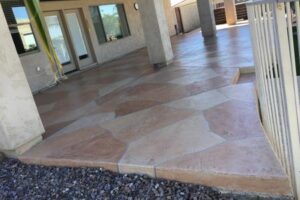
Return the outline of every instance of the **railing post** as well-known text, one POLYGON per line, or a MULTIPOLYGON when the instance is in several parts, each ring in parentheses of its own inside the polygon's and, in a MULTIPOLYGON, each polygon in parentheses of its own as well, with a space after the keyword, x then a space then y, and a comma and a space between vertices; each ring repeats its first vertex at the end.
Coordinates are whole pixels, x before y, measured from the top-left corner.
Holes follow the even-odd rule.
POLYGON ((285 98, 287 121, 288 126, 290 135, 291 143, 291 147, 293 166, 294 175, 293 179, 294 185, 293 183, 294 188, 297 193, 296 200, 300 193, 300 144, 299 131, 300 133, 299 124, 300 120, 299 115, 299 101, 298 88, 296 78, 295 70, 291 58, 291 54, 294 53, 290 51, 290 46, 289 46, 291 38, 288 37, 287 25, 285 7, 284 3, 274 3, 276 4, 274 12, 275 26, 275 30, 277 34, 277 46, 279 53, 278 55, 279 69, 281 72, 283 83, 283 90, 285 98))

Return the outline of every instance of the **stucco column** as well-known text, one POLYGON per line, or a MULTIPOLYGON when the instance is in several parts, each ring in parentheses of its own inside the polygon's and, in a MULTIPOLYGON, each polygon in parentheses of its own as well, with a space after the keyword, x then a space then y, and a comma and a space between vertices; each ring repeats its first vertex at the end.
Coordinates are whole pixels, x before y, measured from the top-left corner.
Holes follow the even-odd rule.
POLYGON ((41 135, 44 131, 44 129, 35 103, 24 72, 18 55, 15 48, 2 8, 0 3, 0 72, 0 152, 4 153, 8 156, 16 156, 27 150, 42 139, 41 135))
POLYGON ((144 33, 146 43, 151 64, 158 66, 163 66, 168 64, 172 61, 173 57, 173 53, 169 35, 168 24, 165 13, 164 4, 163 0, 138 0, 138 2, 144 33))
POLYGON ((202 34, 204 38, 208 37, 212 37, 215 36, 216 32, 216 27, 214 14, 212 5, 210 0, 197 0, 197 3, 200 20, 200 23, 202 34))
POLYGON ((235 4, 235 0, 224 0, 225 12, 226 17, 226 21, 228 25, 235 25, 237 21, 237 17, 235 4))

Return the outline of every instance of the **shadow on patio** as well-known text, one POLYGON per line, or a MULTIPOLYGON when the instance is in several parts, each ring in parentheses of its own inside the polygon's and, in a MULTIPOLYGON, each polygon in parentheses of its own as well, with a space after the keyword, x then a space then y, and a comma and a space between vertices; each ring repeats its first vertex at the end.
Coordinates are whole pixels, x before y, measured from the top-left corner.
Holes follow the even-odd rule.
POLYGON ((240 68, 252 66, 253 62, 248 25, 218 31, 217 38, 204 42, 199 30, 172 39, 175 56, 174 64, 156 71, 148 64, 147 51, 143 49, 106 64, 101 67, 75 75, 59 85, 35 96, 39 111, 46 129, 45 140, 40 144, 20 157, 23 162, 62 166, 82 166, 101 167, 123 173, 144 173, 151 176, 202 184, 240 192, 255 192, 276 195, 290 195, 290 190, 287 177, 283 172, 266 139, 258 117, 253 82, 233 85, 240 68))

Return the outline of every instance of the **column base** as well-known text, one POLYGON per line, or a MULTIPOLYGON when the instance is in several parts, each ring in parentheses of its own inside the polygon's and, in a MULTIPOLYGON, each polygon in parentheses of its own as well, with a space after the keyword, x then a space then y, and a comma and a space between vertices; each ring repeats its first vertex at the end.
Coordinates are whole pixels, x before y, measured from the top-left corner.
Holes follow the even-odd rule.
POLYGON ((235 22, 228 22, 227 25, 232 26, 237 24, 236 20, 235 22))
POLYGON ((172 62, 173 64, 173 59, 170 60, 165 62, 153 64, 153 65, 155 69, 159 69, 167 66, 171 64, 172 62))
POLYGON ((206 39, 215 38, 216 36, 216 34, 212 34, 206 35, 208 34, 202 34, 203 38, 206 39))
POLYGON ((32 139, 32 140, 20 146, 13 150, 1 150, 0 148, 0 154, 1 152, 6 156, 12 158, 16 158, 30 149, 34 146, 41 142, 43 140, 42 136, 39 136, 32 139))

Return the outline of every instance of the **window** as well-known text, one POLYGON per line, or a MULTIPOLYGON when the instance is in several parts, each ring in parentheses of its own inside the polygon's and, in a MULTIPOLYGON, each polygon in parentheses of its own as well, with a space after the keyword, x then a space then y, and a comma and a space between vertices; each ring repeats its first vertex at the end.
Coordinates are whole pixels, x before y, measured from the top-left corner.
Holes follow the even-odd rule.
POLYGON ((36 39, 33 33, 29 17, 26 9, 24 5, 21 1, 3 1, 1 0, 1 4, 2 4, 5 15, 11 34, 13 40, 18 54, 22 54, 33 51, 38 50, 36 39))
POLYGON ((108 4, 106 5, 94 6, 90 8, 91 15, 96 32, 98 39, 99 43, 103 43, 123 38, 130 35, 130 33, 126 16, 123 4, 108 4))

